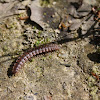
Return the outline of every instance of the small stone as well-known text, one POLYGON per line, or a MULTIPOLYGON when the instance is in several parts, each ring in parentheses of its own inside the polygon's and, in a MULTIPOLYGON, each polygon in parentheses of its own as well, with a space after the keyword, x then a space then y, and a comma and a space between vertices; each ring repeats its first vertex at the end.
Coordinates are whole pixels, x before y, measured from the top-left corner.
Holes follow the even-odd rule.
POLYGON ((68 8, 67 12, 71 15, 75 17, 78 17, 77 14, 76 10, 74 6, 70 5, 68 8), (70 9, 69 10, 69 8, 70 8, 70 9))
POLYGON ((31 12, 31 16, 30 17, 31 21, 33 21, 37 23, 39 25, 40 25, 41 28, 44 28, 43 17, 44 16, 43 13, 43 8, 39 5, 39 1, 34 1, 31 3, 32 4, 27 6, 30 8, 31 12))
POLYGON ((81 20, 79 19, 73 19, 72 22, 72 24, 69 29, 71 30, 75 30, 79 28, 81 24, 81 20))
POLYGON ((55 30, 54 29, 55 33, 60 33, 60 30, 56 29, 55 30))
POLYGON ((56 2, 53 2, 53 5, 56 5, 56 2))
MULTIPOLYGON (((84 2, 90 5, 92 5, 96 4, 96 0, 84 0, 84 2)), ((98 0, 98 1, 99 1, 100 0, 98 0)))
POLYGON ((70 25, 72 22, 72 20, 67 21, 69 22, 70 25))
POLYGON ((63 58, 63 59, 68 58, 68 52, 66 52, 62 51, 62 52, 58 54, 58 57, 63 58))
POLYGON ((91 5, 87 4, 88 3, 83 3, 81 7, 77 10, 78 13, 76 14, 80 17, 82 17, 88 15, 91 10, 91 5))
POLYGON ((79 18, 83 17, 89 14, 91 10, 91 5, 84 2, 83 1, 82 5, 78 6, 78 8, 75 7, 75 4, 79 5, 78 2, 76 3, 70 4, 68 7, 68 13, 74 17, 79 18))

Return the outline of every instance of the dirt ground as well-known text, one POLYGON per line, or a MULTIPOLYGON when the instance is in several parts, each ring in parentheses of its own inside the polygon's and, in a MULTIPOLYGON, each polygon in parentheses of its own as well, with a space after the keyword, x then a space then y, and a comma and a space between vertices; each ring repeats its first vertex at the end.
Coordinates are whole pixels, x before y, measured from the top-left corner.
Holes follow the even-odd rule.
POLYGON ((16 1, 12 0, 1 0, 0 3, 0 100, 100 100, 100 53, 98 52, 100 47, 100 15, 95 17, 99 19, 94 21, 95 15, 91 10, 93 6, 100 6, 100 2, 95 0, 89 1, 91 0, 33 0, 20 0, 16 1), (29 49, 34 48, 41 45, 50 43, 52 42, 57 43, 61 48, 57 51, 35 56, 30 60, 25 63, 19 71, 19 72, 14 75, 11 74, 12 69, 16 59, 29 49))

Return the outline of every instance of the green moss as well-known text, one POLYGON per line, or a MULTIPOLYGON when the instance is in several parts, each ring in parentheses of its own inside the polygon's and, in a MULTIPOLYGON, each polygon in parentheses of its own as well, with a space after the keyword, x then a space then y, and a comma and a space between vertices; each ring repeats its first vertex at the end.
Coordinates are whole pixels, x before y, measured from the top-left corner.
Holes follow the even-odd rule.
POLYGON ((52 57, 50 54, 49 58, 51 59, 52 57))
POLYGON ((5 52, 9 49, 5 46, 3 48, 4 53, 5 52))
POLYGON ((46 58, 47 57, 42 57, 42 60, 45 60, 46 58))
POLYGON ((15 27, 13 26, 15 25, 11 24, 6 27, 9 29, 11 29, 15 27))
POLYGON ((16 50, 14 53, 14 54, 21 55, 23 53, 20 51, 16 50))
POLYGON ((47 13, 44 13, 44 15, 47 15, 47 13))
POLYGON ((38 38, 41 38, 41 35, 42 31, 40 31, 36 34, 38 34, 38 38))
POLYGON ((17 16, 19 18, 24 14, 22 13, 17 16))
POLYGON ((32 57, 31 62, 34 62, 34 58, 33 59, 32 57))
POLYGON ((15 59, 15 55, 12 55, 11 58, 14 59, 15 59))
POLYGON ((98 87, 96 86, 95 86, 91 88, 91 90, 90 94, 92 95, 93 99, 94 100, 98 100, 97 91, 98 91, 98 87))
POLYGON ((42 31, 39 31, 38 34, 41 35, 42 31))
POLYGON ((88 79, 89 85, 88 83, 89 87, 92 87, 95 81, 95 80, 91 75, 88 79))
POLYGON ((46 44, 50 42, 50 39, 49 38, 43 39, 45 38, 40 38, 35 42, 35 46, 40 46, 38 45, 46 44))
POLYGON ((37 29, 34 25, 33 28, 35 31, 37 29))
POLYGON ((45 43, 47 43, 51 41, 49 40, 51 39, 47 38, 45 39, 45 43))
POLYGON ((41 7, 42 6, 48 6, 50 4, 50 0, 40 0, 41 7))
POLYGON ((36 41, 35 44, 37 46, 39 46, 40 42, 41 41, 36 41))
POLYGON ((30 58, 29 60, 31 62, 29 63, 34 62, 34 58, 30 58))
POLYGON ((12 23, 8 22, 6 25, 6 28, 9 29, 17 29, 17 23, 15 22, 10 22, 12 23))

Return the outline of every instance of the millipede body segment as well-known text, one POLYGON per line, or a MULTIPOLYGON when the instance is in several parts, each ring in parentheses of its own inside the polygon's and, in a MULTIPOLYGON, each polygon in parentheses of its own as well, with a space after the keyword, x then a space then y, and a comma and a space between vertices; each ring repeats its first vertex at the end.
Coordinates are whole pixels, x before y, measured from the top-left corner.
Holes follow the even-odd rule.
POLYGON ((12 74, 16 75, 15 74, 20 70, 18 69, 21 69, 25 62, 29 60, 27 59, 29 59, 37 55, 50 52, 57 50, 61 47, 56 44, 46 44, 48 45, 43 45, 35 48, 25 53, 17 59, 15 64, 14 65, 12 70, 12 74))

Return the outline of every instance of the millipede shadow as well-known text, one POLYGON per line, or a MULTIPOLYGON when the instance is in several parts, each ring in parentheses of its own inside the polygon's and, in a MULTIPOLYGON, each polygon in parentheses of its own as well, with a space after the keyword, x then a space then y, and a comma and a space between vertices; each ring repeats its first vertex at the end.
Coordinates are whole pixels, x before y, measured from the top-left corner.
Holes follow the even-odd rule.
MULTIPOLYGON (((3 63, 8 62, 6 61, 12 60, 12 58, 8 58, 6 57, 10 57, 14 55, 14 53, 10 53, 0 56, 0 59, 4 58, 3 59, 5 60, 1 61, 0 60, 0 64, 3 63), (7 58, 7 59, 6 60, 6 58, 7 58)), ((12 66, 15 61, 11 64, 10 68, 8 68, 7 75, 8 77, 12 76, 11 69, 12 71, 12 66)), ((18 55, 18 54, 17 53, 17 55, 18 55)))
POLYGON ((14 61, 13 61, 8 69, 7 74, 7 75, 9 78, 13 75, 12 71, 15 61, 16 63, 17 58, 17 56, 14 61))

